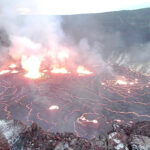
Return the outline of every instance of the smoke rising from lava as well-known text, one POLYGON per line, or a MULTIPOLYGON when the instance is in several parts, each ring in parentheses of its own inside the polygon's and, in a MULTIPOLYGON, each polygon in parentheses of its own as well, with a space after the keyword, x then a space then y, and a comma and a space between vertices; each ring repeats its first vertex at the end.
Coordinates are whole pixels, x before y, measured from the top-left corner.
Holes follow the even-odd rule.
POLYGON ((20 63, 23 57, 29 57, 35 55, 39 58, 41 65, 43 61, 47 66, 51 66, 53 68, 58 67, 68 67, 71 71, 76 69, 80 65, 91 67, 98 65, 102 68, 97 72, 101 72, 104 68, 106 70, 109 68, 104 61, 101 56, 101 47, 99 43, 95 41, 94 45, 89 43, 87 38, 82 37, 78 43, 79 44, 74 44, 72 37, 67 36, 64 31, 62 27, 63 22, 63 18, 60 16, 45 16, 19 15, 17 12, 17 6, 24 5, 30 7, 34 7, 36 6, 28 1, 26 3, 22 1, 20 2, 17 1, 10 3, 10 6, 7 5, 8 1, 3 1, 0 7, 3 8, 1 14, 0 19, 5 21, 0 22, 1 27, 7 32, 8 36, 8 40, 10 41, 10 45, 5 49, 5 55, 9 57, 9 61, 11 57, 11 59, 20 63), (65 52, 70 57, 61 59, 59 55, 65 52))
MULTIPOLYGON (((90 74, 98 72, 102 72, 105 70, 112 70, 109 66, 108 67, 102 58, 99 50, 101 49, 101 44, 97 42, 90 44, 88 38, 82 37, 76 45, 73 38, 68 36, 64 31, 62 26, 63 22, 63 17, 59 16, 43 16, 21 15, 17 14, 17 2, 22 3, 16 0, 8 5, 9 1, 2 1, 0 8, 3 8, 0 15, 0 26, 3 33, 0 40, 1 44, 1 58, 6 58, 6 61, 2 60, 0 64, 4 66, 5 62, 16 62, 17 66, 21 65, 28 72, 28 68, 36 74, 32 74, 32 72, 25 74, 27 78, 29 74, 32 79, 33 77, 32 75, 39 77, 37 70, 39 71, 42 66, 46 66, 48 71, 53 70, 59 72, 64 72, 65 68, 69 72, 76 72, 79 66, 80 68, 77 72, 82 75, 83 73, 90 74), (97 66, 101 66, 99 70, 93 68, 97 66), (58 71, 57 68, 62 68, 58 71), (2 41, 6 41, 5 43, 2 41), (36 69, 36 71, 33 70, 36 69)), ((26 106, 30 113, 30 106, 32 103, 36 103, 38 109, 44 112, 47 111, 50 106, 57 106, 61 108, 58 112, 62 110, 61 104, 57 104, 55 99, 42 95, 37 92, 36 85, 31 82, 26 88, 23 87, 25 93, 31 97, 27 100, 31 103, 26 106), (30 87, 28 90, 28 86, 30 87), (47 110, 44 109, 47 108, 47 110)), ((71 125, 78 116, 76 115, 70 118, 68 124, 60 128, 60 130, 65 131, 72 131, 71 125)), ((25 114, 20 120, 34 120, 35 117, 31 115, 30 118, 24 118, 25 114)), ((57 118, 57 113, 54 119, 61 123, 64 118, 60 114, 59 121, 57 118)), ((43 85, 42 90, 46 92, 48 85, 43 85)), ((50 118, 49 121, 51 121, 51 114, 47 114, 46 118, 50 118)), ((62 81, 62 85, 58 85, 59 87, 68 85, 62 81)), ((53 88, 57 87, 57 82, 50 90, 52 93, 53 88)), ((57 88, 60 95, 61 93, 61 89, 57 88)), ((41 116, 37 114, 37 119, 41 116)), ((59 127, 54 129, 59 131, 59 127)), ((66 109, 67 112, 71 109, 66 109)), ((32 4, 28 5, 32 7, 32 4)), ((57 94, 56 91, 53 92, 57 94)), ((64 99, 61 100, 64 101, 64 99)))
MULTIPOLYGON (((43 16, 36 16, 32 15, 24 16, 18 14, 18 9, 26 8, 26 11, 31 8, 36 12, 40 6, 36 6, 36 1, 22 1, 16 0, 12 2, 8 0, 2 0, 0 6, 1 9, 0 14, 0 18, 1 38, 0 36, 1 53, 2 57, 1 62, 3 63, 6 58, 11 57, 15 59, 18 52, 21 58, 25 54, 27 55, 32 53, 47 56, 48 51, 56 52, 65 47, 69 48, 73 54, 72 59, 69 63, 74 68, 77 62, 81 62, 87 65, 91 65, 100 64, 102 68, 101 69, 109 68, 105 62, 116 63, 120 65, 124 65, 139 71, 146 73, 150 73, 149 67, 150 69, 149 41, 142 44, 138 41, 143 40, 146 37, 139 36, 135 28, 135 33, 133 34, 133 38, 129 37, 128 38, 129 43, 126 43, 124 39, 124 35, 115 27, 112 31, 111 27, 108 32, 106 28, 107 24, 106 25, 101 23, 101 19, 103 22, 103 17, 95 15, 91 17, 87 15, 75 16, 43 16), (19 50, 16 48, 21 41, 19 50), (10 46, 10 42, 12 47, 6 48, 6 46, 10 46), (135 43, 136 40, 136 44, 129 44, 131 43, 135 43), (7 33, 6 35, 5 30, 7 33)), ((128 32, 131 30, 126 23, 124 26, 121 15, 119 19, 120 21, 121 27, 119 27, 128 32)), ((118 22, 111 21, 118 26, 118 22)))
POLYGON ((95 18, 91 21, 86 14, 81 20, 73 16, 45 16, 19 15, 12 11, 17 8, 13 6, 14 2, 8 6, 3 0, 4 8, 0 17, 1 33, 0 38, 2 65, 6 63, 7 67, 0 71, 0 79, 1 105, 0 109, 1 113, 1 119, 5 118, 10 119, 17 119, 25 122, 29 124, 34 121, 45 129, 49 129, 50 131, 73 132, 80 136, 91 137, 100 134, 110 128, 111 124, 114 119, 129 121, 150 120, 149 109, 149 105, 150 78, 135 72, 130 71, 126 68, 113 65, 114 74, 104 72, 113 70, 106 62, 131 65, 130 63, 149 61, 149 57, 147 49, 149 44, 142 53, 140 47, 136 52, 137 46, 127 46, 122 37, 121 33, 113 30, 109 32, 105 30, 104 26, 99 25, 99 19, 95 18), (33 80, 32 76, 37 78, 44 74, 39 80, 33 80), (135 52, 142 55, 134 57, 135 52), (69 17, 74 18, 69 21, 69 17), (22 69, 18 66, 22 64, 22 69), (4 61, 5 58, 9 63, 4 61), (24 78, 29 76, 31 78, 24 78))
MULTIPOLYGON (((92 15, 92 14, 83 15, 65 16, 63 17, 65 21, 63 26, 68 35, 70 35, 74 40, 76 44, 80 41, 81 38, 86 37, 86 38, 90 44, 90 46, 97 41, 99 45, 98 52, 104 61, 112 64, 114 63, 125 66, 140 72, 146 73, 150 73, 149 66, 150 66, 149 41, 149 35, 148 31, 149 27, 149 20, 145 18, 144 17, 145 24, 141 24, 139 25, 138 23, 143 21, 142 18, 143 16, 142 11, 136 12, 139 13, 140 17, 132 12, 127 12, 129 11, 125 12, 116 12, 101 14, 96 14, 92 15)), ((146 16, 146 11, 143 10, 143 14, 144 12, 146 16)))

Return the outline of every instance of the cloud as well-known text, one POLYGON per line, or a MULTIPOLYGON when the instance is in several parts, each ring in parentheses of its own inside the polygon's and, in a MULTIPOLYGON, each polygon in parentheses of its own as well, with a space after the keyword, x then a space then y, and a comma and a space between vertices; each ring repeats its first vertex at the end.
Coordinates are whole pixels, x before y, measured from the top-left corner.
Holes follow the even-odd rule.
POLYGON ((150 4, 149 0, 110 0, 85 0, 54 0, 56 1, 50 0, 18 0, 12 1, 6 0, 2 0, 1 4, 0 5, 1 11, 5 12, 5 8, 3 4, 6 3, 10 5, 7 5, 7 10, 8 8, 10 13, 11 12, 21 14, 48 14, 53 15, 72 14, 91 13, 109 12, 112 11, 128 9, 135 9, 139 8, 148 7, 150 6, 150 4))

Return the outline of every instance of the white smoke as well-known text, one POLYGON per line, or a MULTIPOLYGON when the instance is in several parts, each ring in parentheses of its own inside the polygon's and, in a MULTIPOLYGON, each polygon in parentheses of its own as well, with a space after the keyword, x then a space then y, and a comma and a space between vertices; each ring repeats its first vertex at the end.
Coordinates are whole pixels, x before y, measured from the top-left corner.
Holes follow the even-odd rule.
POLYGON ((0 120, 0 132, 3 133, 3 134, 8 141, 9 145, 12 146, 19 138, 19 134, 23 131, 24 127, 20 122, 20 124, 14 121, 15 120, 10 120, 6 121, 4 120, 0 120))
POLYGON ((18 8, 22 6, 25 8, 31 8, 36 10, 41 6, 35 5, 38 4, 34 1, 23 1, 16 0, 9 3, 8 0, 5 1, 3 0, 0 6, 1 10, 0 19, 0 25, 7 33, 11 44, 8 48, 4 48, 5 52, 5 56, 11 57, 11 59, 19 61, 25 56, 35 55, 41 59, 43 62, 46 57, 47 62, 55 63, 56 61, 55 59, 51 58, 52 52, 54 56, 59 52, 64 50, 69 52, 70 56, 68 60, 69 67, 73 70, 79 65, 92 66, 101 64, 102 69, 107 68, 105 63, 102 58, 100 53, 101 47, 100 43, 96 42, 92 45, 88 43, 88 38, 81 38, 78 44, 74 45, 74 41, 68 36, 64 33, 62 26, 63 20, 61 16, 55 16, 33 15, 22 15, 18 14, 18 8))

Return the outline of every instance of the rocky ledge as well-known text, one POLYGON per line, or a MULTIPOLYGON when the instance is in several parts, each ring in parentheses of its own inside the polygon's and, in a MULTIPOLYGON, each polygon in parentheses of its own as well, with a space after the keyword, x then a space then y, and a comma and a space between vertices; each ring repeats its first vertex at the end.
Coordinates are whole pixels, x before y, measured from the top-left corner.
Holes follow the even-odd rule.
POLYGON ((125 123, 122 121, 118 120, 114 121, 113 126, 113 130, 108 133, 105 137, 101 135, 99 137, 91 139, 90 140, 85 138, 78 137, 71 133, 63 133, 65 134, 57 133, 53 133, 47 132, 43 130, 35 123, 34 123, 29 127, 28 127, 21 122, 20 121, 12 120, 0 120, 0 150, 149 150, 150 148, 150 122, 148 121, 139 122, 135 123, 125 123))

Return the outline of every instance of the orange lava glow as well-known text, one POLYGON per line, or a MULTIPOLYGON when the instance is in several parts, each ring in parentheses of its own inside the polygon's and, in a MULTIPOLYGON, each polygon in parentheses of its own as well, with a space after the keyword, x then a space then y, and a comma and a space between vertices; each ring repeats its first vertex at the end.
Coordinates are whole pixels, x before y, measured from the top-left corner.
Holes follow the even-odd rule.
POLYGON ((99 122, 96 120, 91 121, 95 124, 97 124, 99 122))
POLYGON ((116 84, 123 85, 127 85, 127 82, 122 80, 118 80, 117 79, 116 84))
POLYGON ((44 73, 48 72, 48 70, 43 70, 44 73))
POLYGON ((26 70, 27 72, 24 76, 28 78, 35 79, 37 79, 41 77, 42 75, 39 70, 40 70, 40 67, 41 61, 38 57, 34 56, 30 56, 28 59, 25 55, 22 59, 22 68, 26 70))
POLYGON ((0 75, 6 74, 10 72, 10 70, 2 70, 1 72, 0 70, 0 75))
POLYGON ((134 85, 134 83, 132 82, 128 83, 131 85, 134 85))
POLYGON ((8 68, 12 68, 12 69, 17 67, 16 64, 12 64, 8 66, 10 67, 8 68))
POLYGON ((84 120, 84 122, 97 124, 98 122, 98 120, 94 119, 96 120, 89 120, 87 119, 83 116, 81 116, 78 120, 79 124, 81 119, 83 122, 84 120))
POLYGON ((13 74, 15 74, 19 72, 20 71, 14 70, 10 72, 13 74))
POLYGON ((57 56, 57 57, 60 61, 64 61, 64 60, 69 58, 69 53, 65 51, 62 51, 58 53, 57 56))
POLYGON ((84 67, 83 66, 79 66, 77 69, 77 73, 80 75, 89 75, 94 73, 88 70, 84 67))
POLYGON ((121 85, 128 85, 132 86, 137 82, 130 82, 122 80, 121 81, 120 79, 116 81, 116 84, 121 85))
POLYGON ((64 67, 61 68, 55 67, 51 70, 51 73, 60 74, 66 74, 71 72, 67 72, 69 71, 64 67))
POLYGON ((49 110, 58 110, 59 108, 59 106, 55 105, 53 105, 49 107, 49 110))

